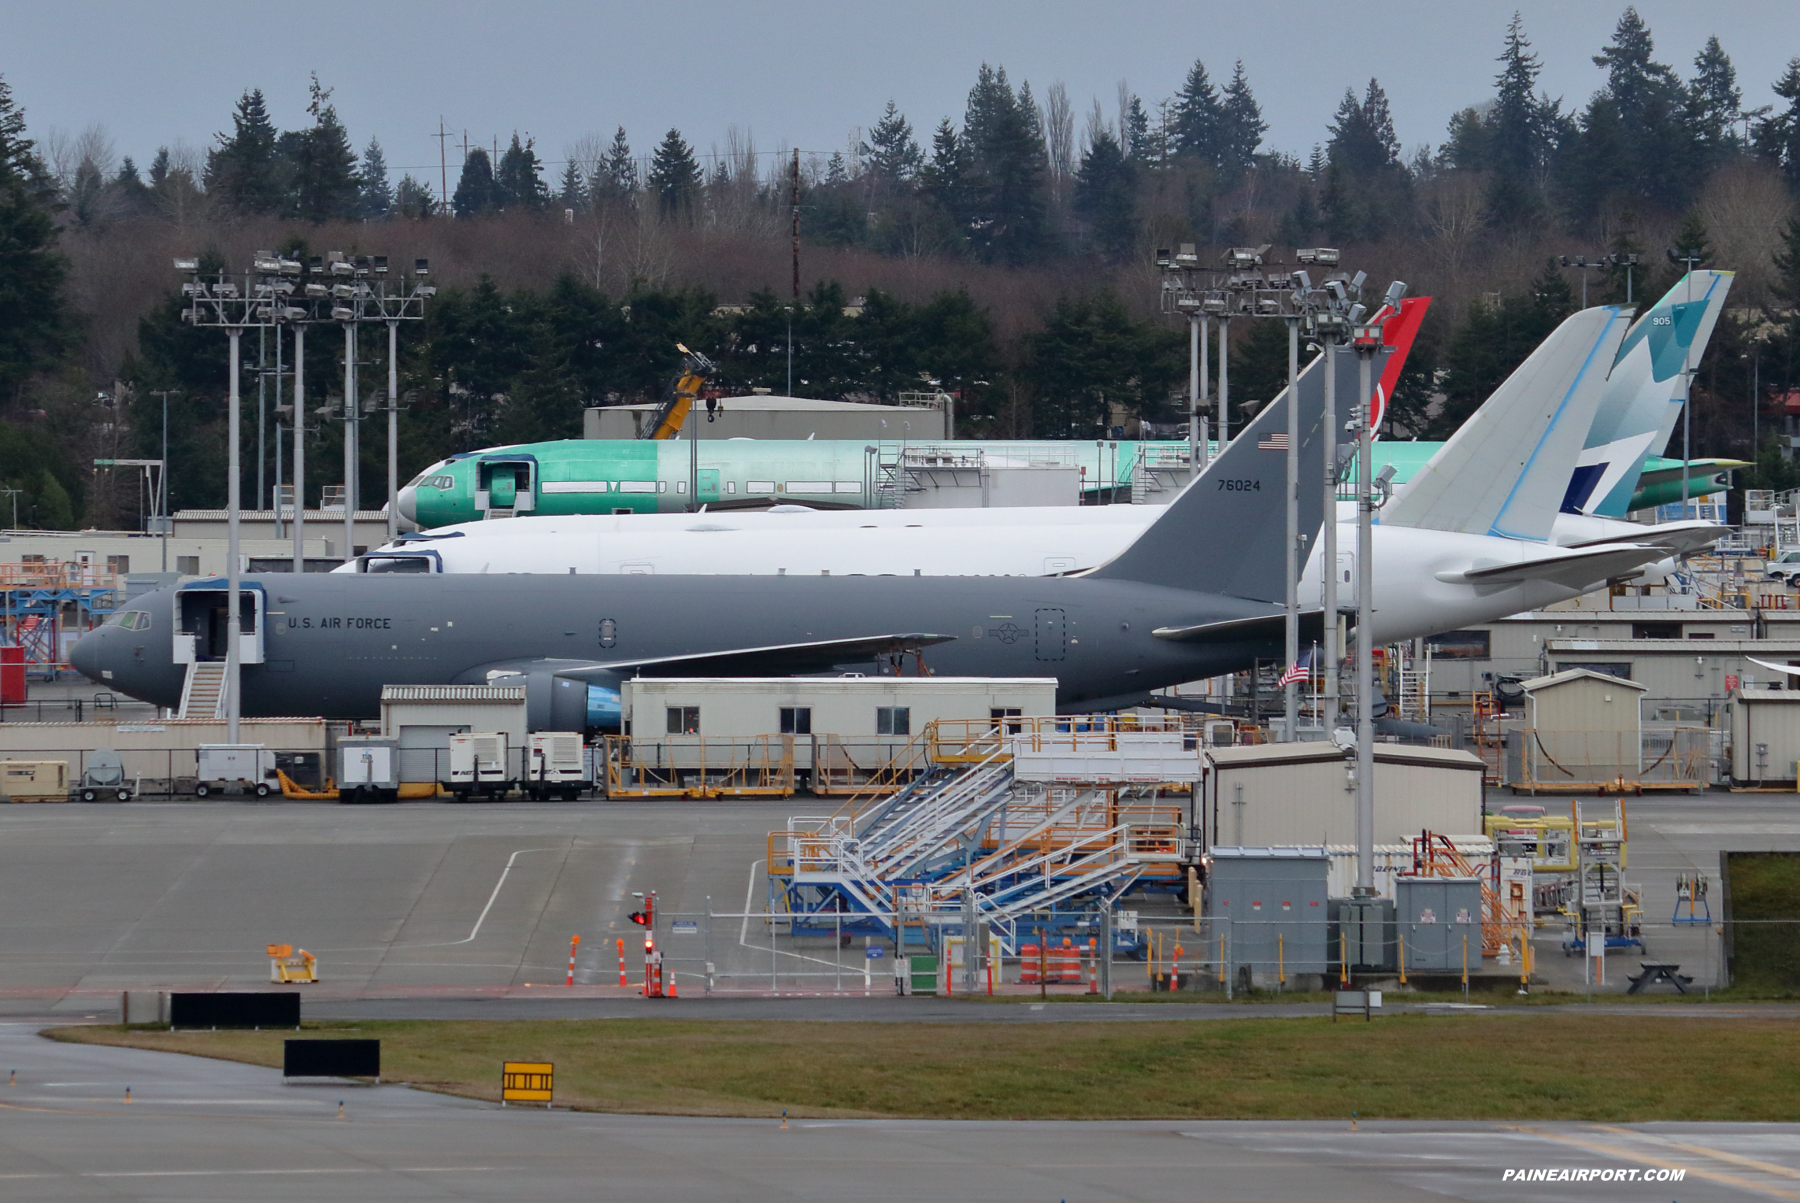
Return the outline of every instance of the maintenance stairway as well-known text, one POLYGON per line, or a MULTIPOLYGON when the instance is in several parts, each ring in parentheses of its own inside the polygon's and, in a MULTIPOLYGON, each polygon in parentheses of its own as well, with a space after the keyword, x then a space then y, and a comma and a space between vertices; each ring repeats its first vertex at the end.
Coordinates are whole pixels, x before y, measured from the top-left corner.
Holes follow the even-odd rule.
POLYGON ((859 931, 889 935, 906 926, 964 927, 972 918, 998 936, 1008 952, 1017 952, 1023 919, 1037 927, 1121 894, 1146 877, 1176 887, 1185 879, 1186 833, 1181 812, 1199 772, 1199 755, 1177 719, 1134 721, 1047 718, 1008 721, 1006 732, 978 723, 934 722, 905 755, 922 756, 929 768, 889 797, 854 798, 830 817, 795 817, 768 840, 771 908, 791 915, 798 931, 859 931))

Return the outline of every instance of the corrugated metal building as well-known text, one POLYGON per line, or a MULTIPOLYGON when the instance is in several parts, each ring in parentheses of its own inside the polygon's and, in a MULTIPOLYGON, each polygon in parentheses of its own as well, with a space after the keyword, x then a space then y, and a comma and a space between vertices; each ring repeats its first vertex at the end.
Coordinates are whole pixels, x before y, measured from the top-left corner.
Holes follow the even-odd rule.
MULTIPOLYGON (((1205 803, 1207 845, 1250 846, 1353 843, 1355 839, 1354 792, 1350 773, 1354 760, 1330 743, 1292 743, 1210 749, 1205 803)), ((1478 757, 1460 750, 1377 744, 1375 751, 1375 838, 1378 843, 1406 842, 1423 830, 1454 835, 1480 834, 1484 767, 1478 757)))

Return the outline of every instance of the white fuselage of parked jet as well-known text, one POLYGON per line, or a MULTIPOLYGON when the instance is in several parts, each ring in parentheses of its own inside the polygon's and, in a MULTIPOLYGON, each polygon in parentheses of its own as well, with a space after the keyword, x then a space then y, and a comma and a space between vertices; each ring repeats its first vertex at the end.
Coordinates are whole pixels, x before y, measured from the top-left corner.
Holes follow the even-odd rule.
MULTIPOLYGON (((1051 575, 1075 573, 1098 566, 1119 553, 1161 512, 1160 507, 1107 506, 1077 508, 593 516, 499 520, 446 528, 370 554, 364 567, 374 571, 401 566, 383 556, 436 557, 435 567, 450 573, 725 575, 1051 575)), ((1615 555, 1593 577, 1557 561, 1578 555, 1532 541, 1378 525, 1374 530, 1376 637, 1386 641, 1452 630, 1574 597, 1622 572, 1615 555), (1527 562, 1559 570, 1521 580, 1471 582, 1462 573, 1527 562)), ((1354 605, 1354 526, 1340 522, 1339 595, 1343 605, 1354 605)), ((1308 609, 1318 606, 1321 571, 1316 547, 1301 578, 1300 599, 1308 609)), ((1620 554, 1644 564, 1665 554, 1661 549, 1623 550, 1620 554)))

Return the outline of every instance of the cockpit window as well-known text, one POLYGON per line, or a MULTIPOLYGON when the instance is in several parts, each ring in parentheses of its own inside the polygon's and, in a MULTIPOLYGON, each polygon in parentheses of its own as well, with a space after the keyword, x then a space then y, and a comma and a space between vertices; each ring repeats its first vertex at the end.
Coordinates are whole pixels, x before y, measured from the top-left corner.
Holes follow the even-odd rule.
POLYGON ((149 629, 151 622, 151 615, 144 611, 126 611, 115 614, 107 620, 107 625, 115 625, 128 630, 144 630, 149 629))

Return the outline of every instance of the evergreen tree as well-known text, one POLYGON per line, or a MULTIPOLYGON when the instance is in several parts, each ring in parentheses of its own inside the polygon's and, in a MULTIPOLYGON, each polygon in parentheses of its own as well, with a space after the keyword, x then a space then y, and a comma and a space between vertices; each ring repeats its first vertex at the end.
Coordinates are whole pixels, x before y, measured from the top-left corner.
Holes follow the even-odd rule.
POLYGON ((415 179, 409 174, 405 174, 395 189, 392 211, 400 216, 415 220, 429 217, 438 211, 439 201, 430 185, 415 179))
POLYGON ((1506 33, 1493 107, 1484 121, 1470 114, 1465 126, 1464 144, 1457 149, 1457 166, 1484 168, 1493 173, 1487 196, 1490 211, 1500 224, 1517 229, 1536 220, 1542 210, 1538 176, 1548 157, 1550 132, 1546 127, 1546 102, 1554 114, 1555 102, 1539 101, 1535 90, 1541 67, 1539 57, 1531 52, 1519 13, 1515 13, 1506 33), (1471 144, 1478 126, 1481 137, 1479 149, 1471 144))
POLYGON ((1786 104, 1758 122, 1754 139, 1757 153, 1781 169, 1791 188, 1800 189, 1800 56, 1789 60, 1784 76, 1773 85, 1773 90, 1786 104))
POLYGON ((1373 78, 1361 103, 1348 88, 1329 128, 1331 136, 1327 148, 1327 179, 1323 201, 1324 217, 1333 237, 1341 241, 1378 239, 1391 229, 1407 207, 1409 178, 1399 159, 1399 147, 1385 93, 1373 78))
POLYGON ((1203 61, 1196 59, 1175 99, 1173 109, 1174 153, 1217 166, 1221 159, 1220 144, 1222 114, 1217 94, 1209 78, 1203 61))
POLYGON ((1036 109, 1027 88, 1017 95, 1007 81, 1004 68, 994 69, 983 63, 970 94, 960 143, 967 154, 966 187, 968 236, 978 255, 985 260, 1014 264, 1033 262, 1043 253, 1047 239, 1047 154, 1036 109))
POLYGON ((150 210, 152 203, 150 194, 131 156, 125 156, 110 186, 123 212, 131 216, 142 215, 150 210))
POLYGON ((1724 158, 1742 147, 1734 127, 1741 116, 1742 91, 1737 84, 1735 68, 1716 35, 1710 37, 1695 59, 1695 74, 1688 86, 1688 126, 1700 156, 1699 169, 1708 171, 1724 158))
POLYGON ((665 216, 680 217, 690 214, 698 198, 702 180, 702 175, 694 154, 677 129, 672 128, 654 153, 646 183, 648 191, 656 196, 659 209, 665 216))
POLYGON ((1791 311, 1790 320, 1800 329, 1800 217, 1790 218, 1782 235, 1782 248, 1772 256, 1777 275, 1769 288, 1774 299, 1785 303, 1785 307, 1791 311))
POLYGON ((1137 320, 1110 292, 1059 300, 1041 331, 1028 338, 1029 377, 1038 385, 1040 434, 1052 437, 1094 437, 1107 425, 1114 402, 1135 414, 1153 417, 1166 402, 1170 389, 1183 370, 1183 334, 1154 322, 1137 320))
POLYGON ((363 218, 373 220, 387 217, 395 203, 394 191, 389 182, 385 157, 377 139, 372 137, 364 150, 360 172, 360 210, 363 218))
POLYGON ((315 223, 355 217, 361 193, 361 182, 356 173, 357 158, 345 129, 329 101, 331 90, 323 87, 314 72, 310 85, 310 100, 307 112, 315 119, 312 127, 300 133, 293 155, 293 211, 300 219, 315 223))
POLYGON ((1089 223, 1093 245, 1103 255, 1119 259, 1128 255, 1135 246, 1138 230, 1136 211, 1136 169, 1110 132, 1098 131, 1083 157, 1075 187, 1073 210, 1089 223))
POLYGON ((475 146, 468 152, 451 202, 454 214, 460 218, 472 217, 498 208, 492 163, 486 150, 475 146))
POLYGON ((238 214, 273 214, 283 206, 282 172, 277 155, 278 133, 269 118, 261 89, 245 91, 233 111, 233 133, 217 135, 218 145, 209 152, 205 175, 206 192, 217 202, 238 214))
POLYGON ((623 126, 619 126, 607 154, 605 168, 602 176, 603 192, 615 198, 633 198, 639 189, 638 169, 623 126))
POLYGON ((46 194, 36 186, 42 167, 37 163, 32 141, 26 138, 23 110, 16 108, 4 80, 0 80, 0 402, 13 403, 27 378, 56 364, 69 345, 71 329, 60 291, 68 265, 56 249, 56 234, 46 194))
POLYGON ((825 184, 835 186, 848 184, 849 178, 845 161, 841 151, 834 151, 827 163, 825 184))
POLYGON ((565 165, 558 191, 558 199, 563 209, 579 211, 587 205, 587 190, 580 166, 572 157, 565 165))
POLYGON ((1132 94, 1123 115, 1121 136, 1128 161, 1135 166, 1156 166, 1159 161, 1153 141, 1151 125, 1148 114, 1138 96, 1132 94))
POLYGON ((882 185, 892 191, 916 178, 923 165, 923 154, 913 135, 912 127, 898 111, 895 103, 891 98, 882 117, 871 130, 869 140, 863 143, 861 149, 871 175, 882 185))
POLYGON ((1607 83, 1590 104, 1583 121, 1582 140, 1586 143, 1568 180, 1578 216, 1586 218, 1597 212, 1609 191, 1624 193, 1666 208, 1682 204, 1697 186, 1688 160, 1690 143, 1686 126, 1687 92, 1670 68, 1653 60, 1654 45, 1648 27, 1634 8, 1628 7, 1616 26, 1613 39, 1592 61, 1607 72, 1607 83))
POLYGON ((547 203, 549 193, 541 177, 542 165, 535 151, 534 141, 528 136, 523 144, 515 131, 507 149, 502 155, 496 171, 495 188, 498 205, 503 208, 541 211, 547 203))
MULTIPOLYGON (((1223 92, 1220 105, 1219 143, 1220 165, 1227 169, 1247 169, 1254 164, 1255 155, 1267 127, 1249 86, 1242 59, 1236 62, 1232 79, 1223 92)), ((1384 114, 1386 103, 1384 94, 1381 101, 1384 114)), ((1391 119, 1388 123, 1388 133, 1392 135, 1391 119)))
POLYGON ((934 132, 931 160, 922 168, 920 181, 922 190, 935 208, 945 231, 946 250, 967 243, 970 205, 968 181, 970 171, 968 147, 948 118, 943 118, 934 132))

